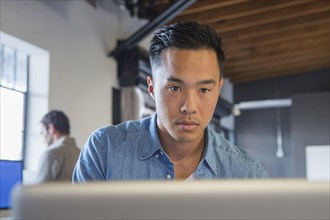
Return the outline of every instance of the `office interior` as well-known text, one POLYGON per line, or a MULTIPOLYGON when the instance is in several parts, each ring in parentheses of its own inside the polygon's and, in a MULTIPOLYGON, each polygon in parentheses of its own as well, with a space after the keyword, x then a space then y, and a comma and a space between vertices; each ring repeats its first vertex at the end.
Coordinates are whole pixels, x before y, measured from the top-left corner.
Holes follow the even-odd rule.
MULTIPOLYGON (((54 1, 32 0, 19 1, 1 0, 1 73, 20 70, 26 74, 22 85, 15 81, 18 77, 9 80, 1 79, 1 105, 6 99, 7 90, 19 91, 20 98, 15 99, 17 103, 10 102, 12 112, 1 106, 1 120, 10 124, 7 119, 19 120, 22 131, 19 140, 10 139, 8 143, 14 143, 20 145, 14 153, 0 159, 6 161, 20 161, 23 184, 33 184, 39 164, 40 158, 46 147, 40 135, 40 120, 44 114, 53 109, 63 110, 70 119, 72 136, 76 139, 78 146, 82 148, 89 135, 98 128, 127 120, 142 118, 154 113, 153 103, 146 91, 146 78, 151 72, 147 53, 150 40, 155 27, 177 21, 195 21, 207 24, 216 29, 222 35, 227 59, 224 70, 225 81, 211 126, 229 140, 253 155, 262 163, 271 178, 322 178, 329 181, 329 155, 330 71, 329 19, 330 5, 329 1, 261 1, 257 0, 241 1, 186 0, 178 1, 165 0, 161 1, 97 0, 58 0, 54 1), (161 15, 165 15, 165 19, 155 25, 151 25, 161 15), (9 113, 21 115, 10 118, 9 113), (323 167, 319 165, 320 160, 325 161, 323 167), (116 55, 119 50, 123 56, 116 55), (22 111, 16 111, 19 105, 22 111)), ((4 152, 5 143, 7 126, 1 124, 1 152, 4 152)), ((8 209, 0 210, 1 216, 6 216, 8 209)))

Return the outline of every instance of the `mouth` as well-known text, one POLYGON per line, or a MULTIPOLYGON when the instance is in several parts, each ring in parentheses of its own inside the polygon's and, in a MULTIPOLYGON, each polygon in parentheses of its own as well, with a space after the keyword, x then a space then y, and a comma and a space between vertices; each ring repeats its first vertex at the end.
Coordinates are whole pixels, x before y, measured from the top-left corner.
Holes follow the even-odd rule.
POLYGON ((177 122, 177 126, 182 130, 189 131, 191 131, 197 128, 199 125, 198 123, 191 121, 179 121, 181 122, 177 122))

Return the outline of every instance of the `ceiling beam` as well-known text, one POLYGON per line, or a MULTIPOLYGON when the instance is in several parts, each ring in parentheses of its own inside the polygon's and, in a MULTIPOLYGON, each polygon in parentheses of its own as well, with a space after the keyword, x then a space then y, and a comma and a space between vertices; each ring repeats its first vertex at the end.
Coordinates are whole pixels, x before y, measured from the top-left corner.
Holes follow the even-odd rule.
POLYGON ((253 82, 255 81, 262 80, 271 79, 279 77, 290 76, 295 75, 304 74, 308 73, 321 71, 325 69, 328 69, 328 67, 314 66, 316 67, 309 67, 301 69, 301 72, 291 71, 283 71, 279 73, 274 73, 276 74, 269 73, 269 75, 257 76, 246 77, 242 77, 237 79, 229 79, 233 84, 237 84, 253 82))
POLYGON ((257 0, 253 0, 255 1, 244 2, 240 4, 232 5, 225 7, 212 9, 207 11, 195 14, 190 14, 176 17, 174 21, 189 21, 193 20, 198 21, 201 23, 209 23, 225 21, 226 20, 254 14, 273 10, 279 8, 287 7, 291 5, 296 5, 301 4, 307 2, 307 0, 292 1, 282 0, 273 1, 257 0))
POLYGON ((266 71, 275 67, 281 66, 286 68, 292 66, 292 64, 298 66, 302 63, 308 62, 317 59, 330 59, 329 51, 325 49, 322 50, 318 49, 314 51, 301 51, 303 52, 298 51, 291 54, 284 53, 280 55, 272 57, 268 57, 265 59, 260 58, 252 60, 246 65, 242 65, 238 62, 239 63, 229 63, 232 65, 227 65, 224 70, 225 74, 226 75, 231 77, 240 74, 250 72, 254 72, 262 70, 266 71))
POLYGON ((326 12, 321 12, 316 14, 303 16, 290 19, 283 21, 260 25, 250 28, 245 28, 238 30, 227 32, 221 33, 221 30, 217 30, 221 35, 225 42, 229 42, 241 40, 250 38, 272 34, 280 32, 283 32, 308 26, 313 25, 329 22, 329 11, 324 11, 326 12))
POLYGON ((320 48, 324 47, 328 49, 329 49, 329 35, 325 34, 321 34, 323 35, 320 35, 316 38, 309 38, 301 39, 298 41, 289 41, 285 42, 277 43, 272 46, 267 45, 258 47, 258 46, 232 53, 229 51, 227 51, 227 60, 230 60, 231 62, 240 61, 244 59, 247 59, 256 57, 273 55, 280 54, 284 52, 297 51, 314 47, 320 48))
POLYGON ((311 2, 299 5, 296 5, 285 8, 277 9, 274 10, 241 17, 234 19, 227 20, 222 23, 216 23, 210 24, 213 28, 221 31, 221 33, 232 31, 239 29, 245 28, 249 28, 260 25, 275 22, 282 21, 293 18, 297 17, 301 17, 301 16, 314 14, 320 12, 329 11, 330 7, 329 3, 326 1, 314 1, 316 2, 311 2))
POLYGON ((257 45, 258 46, 269 45, 281 42, 283 42, 291 40, 298 40, 302 38, 311 37, 313 37, 320 34, 329 34, 330 33, 329 24, 325 19, 324 22, 319 24, 314 25, 314 24, 291 30, 289 30, 285 32, 279 32, 263 36, 257 36, 253 38, 250 38, 238 41, 234 41, 230 42, 224 41, 224 49, 228 48, 231 52, 253 47, 257 45))
POLYGON ((260 79, 264 79, 278 77, 288 75, 301 74, 329 68, 329 60, 315 60, 317 61, 306 62, 308 63, 303 63, 298 67, 294 66, 289 68, 275 69, 270 69, 266 71, 264 70, 258 71, 260 72, 243 73, 239 75, 228 77, 233 83, 239 83, 252 81, 260 79))
POLYGON ((234 0, 236 1, 230 0, 224 0, 220 1, 210 0, 201 0, 203 1, 198 1, 192 5, 188 8, 183 11, 180 15, 180 16, 190 14, 197 13, 210 10, 211 9, 219 8, 222 7, 232 5, 241 4, 239 3, 250 1, 248 0, 234 0))

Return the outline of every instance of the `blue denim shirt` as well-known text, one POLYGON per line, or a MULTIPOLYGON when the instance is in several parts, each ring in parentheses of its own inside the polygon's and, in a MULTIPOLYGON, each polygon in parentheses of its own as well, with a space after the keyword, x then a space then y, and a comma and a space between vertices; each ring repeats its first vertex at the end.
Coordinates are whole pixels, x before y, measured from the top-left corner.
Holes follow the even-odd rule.
MULTIPOLYGON (((155 114, 151 117, 135 121, 129 121, 116 126, 109 126, 99 129, 92 133, 82 150, 80 156, 73 173, 73 182, 80 182, 110 180, 151 180, 174 179, 175 176, 173 164, 161 145, 158 135, 156 122, 157 114, 155 114)), ((233 145, 217 133, 210 128, 206 128, 206 143, 203 157, 199 164, 194 172, 194 178, 201 179, 234 178, 261 178, 268 176, 259 162, 253 157, 241 149, 233 145)))

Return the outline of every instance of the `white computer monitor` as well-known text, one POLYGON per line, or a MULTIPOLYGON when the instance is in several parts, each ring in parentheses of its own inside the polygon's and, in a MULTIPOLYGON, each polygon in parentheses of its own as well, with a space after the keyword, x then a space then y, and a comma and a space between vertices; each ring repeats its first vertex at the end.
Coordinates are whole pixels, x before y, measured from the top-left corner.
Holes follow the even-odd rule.
POLYGON ((134 219, 237 219, 329 219, 329 182, 309 182, 301 180, 215 180, 213 181, 169 182, 108 182, 73 185, 67 184, 48 184, 33 186, 22 186, 15 190, 13 197, 13 209, 12 215, 13 219, 134 219))

